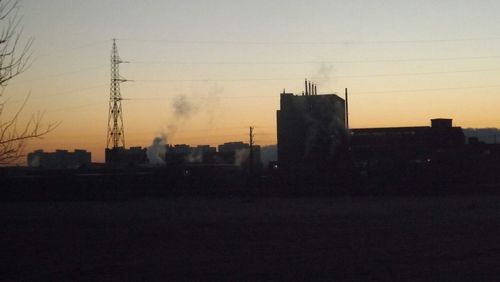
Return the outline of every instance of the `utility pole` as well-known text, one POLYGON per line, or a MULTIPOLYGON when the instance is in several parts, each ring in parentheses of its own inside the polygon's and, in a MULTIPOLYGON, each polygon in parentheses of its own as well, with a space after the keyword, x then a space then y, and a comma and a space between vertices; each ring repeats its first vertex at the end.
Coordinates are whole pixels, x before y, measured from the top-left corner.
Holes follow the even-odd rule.
POLYGON ((253 153, 254 139, 253 141, 254 136, 253 132, 254 128, 255 127, 251 126, 249 128, 249 171, 251 178, 253 174, 253 170, 254 160, 253 162, 254 157, 253 153))
POLYGON ((109 108, 108 123, 107 146, 108 149, 116 149, 120 147, 125 147, 124 131, 122 111, 121 101, 123 100, 120 91, 120 83, 128 80, 121 77, 119 73, 119 65, 126 62, 120 59, 116 43, 116 39, 113 39, 113 42, 111 54, 111 78, 110 93, 109 108))
POLYGON ((350 141, 349 117, 349 113, 348 96, 348 90, 349 89, 345 88, 345 122, 346 134, 346 138, 347 148, 349 148, 350 144, 349 145, 350 141))
POLYGON ((345 88, 345 126, 347 131, 349 131, 349 113, 348 96, 348 90, 349 89, 345 88))

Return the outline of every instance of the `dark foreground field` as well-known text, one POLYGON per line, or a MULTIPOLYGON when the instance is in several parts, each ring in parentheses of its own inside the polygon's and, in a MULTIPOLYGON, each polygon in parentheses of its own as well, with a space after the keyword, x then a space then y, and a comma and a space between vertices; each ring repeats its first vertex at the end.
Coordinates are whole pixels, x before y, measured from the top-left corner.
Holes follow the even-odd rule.
POLYGON ((127 201, 87 202, 36 202, 0 203, 0 265, 1 280, 54 281, 89 280, 215 280, 219 281, 264 280, 284 280, 433 281, 498 281, 500 274, 500 197, 422 197, 308 198, 264 199, 246 198, 224 199, 194 198, 162 199, 138 199, 127 201))

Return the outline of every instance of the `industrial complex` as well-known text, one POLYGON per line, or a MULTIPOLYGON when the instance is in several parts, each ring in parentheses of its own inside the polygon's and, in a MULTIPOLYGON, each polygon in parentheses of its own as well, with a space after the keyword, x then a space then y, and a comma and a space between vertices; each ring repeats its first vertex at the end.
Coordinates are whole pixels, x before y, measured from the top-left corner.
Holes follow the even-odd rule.
MULTIPOLYGON (((90 152, 83 150, 67 151, 61 150, 51 153, 38 150, 27 155, 28 172, 40 175, 43 170, 73 171, 76 175, 90 170, 94 176, 108 178, 109 173, 131 176, 140 171, 142 177, 130 179, 119 186, 135 185, 142 186, 149 180, 150 186, 189 187, 199 189, 222 186, 227 190, 266 188, 287 191, 293 187, 308 189, 312 187, 328 187, 327 189, 350 191, 372 187, 376 190, 386 186, 408 187, 413 185, 451 187, 448 183, 497 183, 500 154, 500 145, 483 143, 475 137, 467 139, 462 128, 454 125, 451 118, 432 118, 429 126, 369 128, 349 128, 348 89, 342 97, 335 93, 320 93, 316 84, 306 79, 302 93, 294 94, 284 90, 279 94, 280 106, 276 113, 277 139, 274 159, 261 157, 262 148, 253 142, 253 127, 250 127, 249 140, 229 142, 216 146, 206 145, 166 144, 161 140, 147 148, 137 147, 125 147, 125 134, 121 102, 120 83, 126 81, 119 73, 119 65, 125 62, 120 59, 115 41, 113 41, 111 56, 111 84, 105 164, 91 164, 90 152), (152 176, 146 182, 145 174, 152 176)), ((105 183, 117 185, 118 179, 110 182, 92 180, 91 183, 105 183)))

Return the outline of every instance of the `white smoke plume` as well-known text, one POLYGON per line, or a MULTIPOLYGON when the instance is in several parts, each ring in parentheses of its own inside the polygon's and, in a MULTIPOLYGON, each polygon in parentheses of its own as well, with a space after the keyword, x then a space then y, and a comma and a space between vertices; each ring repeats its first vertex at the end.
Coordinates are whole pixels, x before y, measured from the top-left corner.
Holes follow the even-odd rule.
POLYGON ((250 153, 250 150, 248 149, 239 149, 235 151, 235 156, 234 154, 235 160, 234 164, 237 166, 241 166, 248 158, 250 153))
POLYGON ((332 105, 330 100, 325 96, 321 97, 317 97, 316 101, 314 105, 316 111, 310 112, 307 108, 308 104, 297 104, 301 109, 307 130, 304 142, 304 158, 316 157, 320 154, 325 154, 328 156, 332 156, 345 139, 345 131, 344 122, 341 115, 332 116, 331 113, 332 107, 335 113, 343 113, 342 104, 339 103, 332 105), (321 153, 318 149, 324 150, 324 148, 328 148, 328 150, 321 153))
POLYGON ((161 165, 165 164, 166 145, 167 141, 167 136, 163 133, 160 137, 155 137, 152 143, 147 149, 146 153, 150 164, 155 165, 161 165))
POLYGON ((31 167, 40 167, 40 156, 37 155, 33 157, 34 158, 30 160, 29 165, 31 167))
POLYGON ((187 96, 183 95, 176 95, 173 99, 170 105, 173 111, 173 116, 169 120, 166 127, 166 131, 165 135, 169 137, 170 141, 172 141, 178 129, 198 111, 198 105, 191 101, 187 96))
POLYGON ((187 96, 183 95, 174 96, 170 105, 173 111, 173 117, 169 119, 169 121, 166 126, 166 130, 161 134, 153 139, 152 143, 147 149, 147 156, 150 164, 156 165, 160 165, 165 164, 165 160, 167 140, 171 141, 174 137, 179 127, 193 115, 197 112, 198 106, 190 100, 187 96))
POLYGON ((216 120, 223 117, 224 112, 220 106, 220 95, 224 92, 224 88, 216 84, 211 84, 206 87, 208 90, 207 94, 202 96, 202 102, 201 106, 203 111, 206 115, 206 121, 208 125, 212 127, 217 125, 216 120))
POLYGON ((175 118, 180 120, 184 119, 184 120, 189 118, 190 117, 198 110, 198 106, 195 104, 184 95, 177 95, 179 96, 175 96, 172 102, 172 106, 174 111, 174 116, 175 118))
POLYGON ((193 149, 189 155, 187 156, 186 157, 186 161, 189 163, 201 163, 203 160, 203 151, 199 149, 193 149))
MULTIPOLYGON (((313 74, 311 78, 311 82, 318 85, 318 87, 331 87, 330 83, 331 83, 333 79, 332 76, 335 71, 335 67, 332 64, 323 62, 318 65, 316 70, 314 74, 313 74)), ((317 91, 320 92, 320 90, 317 91)))

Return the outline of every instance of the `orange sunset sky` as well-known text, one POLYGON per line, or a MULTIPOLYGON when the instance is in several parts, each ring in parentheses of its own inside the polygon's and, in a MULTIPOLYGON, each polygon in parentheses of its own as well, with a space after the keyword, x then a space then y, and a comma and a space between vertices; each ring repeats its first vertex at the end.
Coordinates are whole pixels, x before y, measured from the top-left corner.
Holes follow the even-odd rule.
POLYGON ((43 138, 30 141, 26 150, 86 149, 91 151, 93 161, 102 162, 106 143, 110 74, 110 55, 112 38, 116 38, 121 58, 131 63, 121 65, 120 74, 131 81, 122 84, 123 108, 126 146, 149 146, 154 137, 164 133, 168 134, 168 143, 205 144, 215 145, 231 141, 248 141, 248 126, 255 126, 256 144, 276 144, 276 111, 279 107, 279 93, 284 90, 298 94, 302 91, 304 78, 317 82, 319 93, 338 93, 343 97, 344 87, 349 89, 350 121, 352 127, 370 127, 428 125, 431 118, 452 117, 455 125, 465 127, 500 127, 500 30, 500 1, 352 1, 319 0, 309 1, 185 1, 176 0, 166 1, 100 1, 24 0, 20 10, 23 39, 34 38, 32 66, 24 73, 10 82, 2 97, 7 103, 3 117, 10 115, 21 105, 24 98, 30 93, 29 101, 23 112, 22 119, 26 120, 32 113, 43 112, 45 123, 60 122, 56 130, 43 138), (192 107, 189 115, 177 118, 172 111, 172 100, 181 95, 185 97, 192 107))

